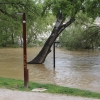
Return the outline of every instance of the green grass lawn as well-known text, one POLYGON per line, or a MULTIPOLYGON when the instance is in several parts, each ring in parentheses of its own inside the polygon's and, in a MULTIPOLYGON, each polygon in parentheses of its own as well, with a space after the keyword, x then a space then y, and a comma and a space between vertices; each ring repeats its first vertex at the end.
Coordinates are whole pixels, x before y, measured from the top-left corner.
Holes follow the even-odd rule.
POLYGON ((29 82, 29 86, 28 89, 26 89, 24 88, 24 84, 22 80, 18 80, 7 78, 2 78, 1 76, 0 81, 0 88, 5 88, 10 89, 14 90, 12 89, 17 90, 26 91, 30 91, 35 88, 43 88, 48 89, 44 92, 48 93, 59 94, 64 94, 74 96, 78 96, 92 98, 99 98, 100 100, 100 93, 93 92, 84 90, 76 89, 77 88, 72 88, 60 86, 55 85, 51 84, 44 84, 32 82, 29 82))

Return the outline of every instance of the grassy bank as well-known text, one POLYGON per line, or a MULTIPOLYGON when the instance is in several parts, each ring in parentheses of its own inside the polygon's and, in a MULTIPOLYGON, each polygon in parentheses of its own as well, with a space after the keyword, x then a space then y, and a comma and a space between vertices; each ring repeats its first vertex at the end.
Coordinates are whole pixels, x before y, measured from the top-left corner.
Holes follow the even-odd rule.
POLYGON ((92 98, 99 98, 100 100, 100 93, 98 93, 87 91, 74 88, 65 87, 49 84, 43 84, 31 82, 29 82, 29 88, 27 89, 25 89, 23 84, 24 84, 22 80, 18 80, 5 78, 0 78, 0 88, 4 88, 17 90, 26 91, 30 91, 35 88, 44 88, 48 89, 44 92, 51 93, 56 94, 54 93, 63 94, 75 96, 78 96, 92 98))

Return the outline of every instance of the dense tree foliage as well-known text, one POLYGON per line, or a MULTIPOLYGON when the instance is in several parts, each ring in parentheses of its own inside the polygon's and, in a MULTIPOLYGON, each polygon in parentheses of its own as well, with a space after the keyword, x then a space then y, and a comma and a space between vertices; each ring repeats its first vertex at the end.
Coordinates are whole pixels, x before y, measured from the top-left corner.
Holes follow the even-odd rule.
POLYGON ((47 10, 45 11, 52 10, 55 15, 57 15, 58 11, 61 10, 62 10, 63 16, 65 18, 69 16, 71 17, 75 17, 76 13, 80 11, 80 10, 84 11, 82 12, 85 13, 90 17, 94 18, 100 15, 100 1, 98 0, 45 0, 44 5, 44 11, 47 10))
POLYGON ((71 50, 74 49, 94 49, 100 46, 100 27, 98 26, 91 26, 85 29, 83 29, 80 27, 74 28, 76 27, 71 27, 67 30, 63 31, 61 36, 60 37, 61 46, 68 47, 66 48, 71 50))
POLYGON ((88 49, 95 48, 99 46, 100 46, 100 27, 94 24, 94 20, 93 19, 86 16, 86 14, 82 14, 82 12, 79 12, 76 16, 76 21, 69 27, 64 31, 62 33, 60 37, 61 46, 64 46, 68 48, 69 49, 88 49))
POLYGON ((92 27, 88 27, 83 33, 83 40, 82 47, 86 49, 92 49, 96 48, 100 46, 100 26, 90 26, 92 27))
POLYGON ((28 44, 32 43, 37 39, 39 34, 41 34, 45 31, 47 31, 47 23, 49 23, 45 21, 48 20, 42 17, 41 18, 42 6, 41 0, 12 0, 0 0, 0 46, 7 46, 9 44, 14 44, 18 41, 21 41, 22 43, 22 16, 19 16, 15 13, 19 12, 26 13, 27 29, 27 42, 28 44))

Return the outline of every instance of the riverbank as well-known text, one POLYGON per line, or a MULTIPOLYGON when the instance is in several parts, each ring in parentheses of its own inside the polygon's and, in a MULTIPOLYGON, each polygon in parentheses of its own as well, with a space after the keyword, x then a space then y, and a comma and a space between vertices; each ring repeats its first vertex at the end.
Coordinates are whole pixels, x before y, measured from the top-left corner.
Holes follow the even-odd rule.
MULTIPOLYGON (((44 92, 46 93, 59 94, 67 95, 68 97, 68 95, 71 96, 85 97, 90 98, 100 99, 100 93, 93 92, 89 91, 82 90, 74 88, 65 87, 49 84, 43 84, 31 82, 29 82, 29 86, 28 89, 25 89, 23 85, 23 81, 22 80, 18 80, 5 78, 0 78, 0 88, 5 89, 5 88, 8 89, 15 90, 19 90, 24 91, 31 92, 32 89, 37 88, 43 88, 48 89, 44 92)), ((93 99, 89 99, 91 100, 93 99)))

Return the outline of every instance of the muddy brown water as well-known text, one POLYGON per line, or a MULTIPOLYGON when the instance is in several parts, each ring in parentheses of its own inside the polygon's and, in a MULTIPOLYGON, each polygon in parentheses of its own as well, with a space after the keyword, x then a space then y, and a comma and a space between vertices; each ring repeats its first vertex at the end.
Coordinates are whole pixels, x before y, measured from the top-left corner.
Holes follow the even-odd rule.
MULTIPOLYGON (((51 83, 53 84, 65 86, 77 88, 94 91, 99 92, 100 92, 100 52, 99 50, 91 51, 93 50, 77 51, 69 51, 64 49, 56 48, 56 67, 54 72, 53 67, 53 56, 52 52, 48 55, 46 60, 45 60, 44 64, 37 64, 27 65, 27 66, 29 70, 29 81, 39 82, 44 83, 51 83)), ((23 49, 21 48, 6 48, 4 49, 0 49, 0 77, 4 77, 18 79, 22 79, 23 81, 23 49)), ((33 59, 38 53, 41 49, 40 47, 35 47, 33 48, 28 48, 27 51, 27 60, 29 61, 33 59)))

